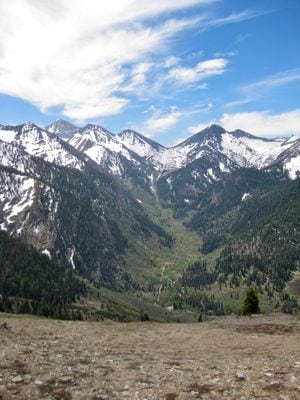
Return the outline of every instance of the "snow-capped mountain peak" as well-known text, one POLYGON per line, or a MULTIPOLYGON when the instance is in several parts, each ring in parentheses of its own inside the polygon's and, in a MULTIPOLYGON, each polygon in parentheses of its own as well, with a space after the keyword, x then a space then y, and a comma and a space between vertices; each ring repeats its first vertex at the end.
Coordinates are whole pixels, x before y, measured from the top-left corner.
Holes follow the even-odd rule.
POLYGON ((65 142, 58 137, 30 122, 25 124, 17 126, 0 126, 0 140, 19 146, 31 155, 62 166, 69 166, 74 168, 81 169, 83 165, 82 161, 69 151, 65 142))
POLYGON ((264 168, 277 162, 289 163, 289 167, 285 167, 291 178, 297 176, 298 164, 294 159, 298 154, 300 137, 296 135, 286 138, 267 139, 255 136, 239 129, 229 132, 219 125, 212 125, 192 136, 174 147, 167 148, 131 129, 127 129, 116 135, 99 125, 91 123, 80 129, 63 120, 56 120, 44 130, 31 122, 17 126, 8 126, 0 125, 0 140, 18 144, 28 153, 57 164, 70 166, 81 169, 83 164, 76 156, 76 151, 72 152, 72 147, 84 154, 115 175, 125 176, 130 169, 142 171, 145 176, 152 181, 157 179, 162 175, 184 168, 194 161, 202 159, 210 160, 217 168, 226 173, 235 168, 243 167, 264 168), (54 132, 59 132, 62 137, 72 133, 72 137, 68 141, 70 147, 62 140, 54 132))
POLYGON ((66 140, 70 139, 73 135, 79 131, 79 128, 70 123, 66 121, 61 119, 57 119, 52 123, 44 128, 46 130, 51 133, 55 134, 65 140, 66 140))
POLYGON ((113 134, 99 125, 90 124, 83 128, 70 139, 69 143, 79 151, 84 153, 97 163, 105 168, 110 172, 117 175, 123 175, 124 170, 123 159, 129 160, 131 162, 135 163, 133 155, 129 149, 113 134))
POLYGON ((101 143, 105 142, 107 143, 111 141, 116 141, 115 138, 114 134, 107 130, 101 126, 99 125, 89 124, 84 127, 84 128, 80 129, 79 134, 83 137, 89 138, 92 141, 96 143, 101 143))
POLYGON ((135 131, 130 129, 126 129, 118 134, 117 136, 120 142, 124 144, 128 148, 139 156, 143 158, 149 159, 155 156, 158 153, 163 152, 167 149, 165 147, 135 131))

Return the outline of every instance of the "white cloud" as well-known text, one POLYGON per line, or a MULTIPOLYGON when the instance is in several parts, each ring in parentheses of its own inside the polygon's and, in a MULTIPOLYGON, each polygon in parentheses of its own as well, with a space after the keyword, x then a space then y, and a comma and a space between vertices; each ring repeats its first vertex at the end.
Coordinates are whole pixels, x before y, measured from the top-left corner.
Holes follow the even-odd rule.
POLYGON ((283 113, 275 114, 269 111, 244 112, 231 114, 223 114, 222 118, 219 120, 219 124, 223 126, 226 130, 231 131, 237 129, 241 129, 254 134, 255 135, 264 137, 287 136, 300 132, 300 108, 283 113))
POLYGON ((217 58, 224 57, 233 57, 237 55, 238 53, 238 51, 236 50, 232 51, 224 52, 215 52, 213 56, 217 58))
POLYGON ((254 96, 256 95, 274 88, 285 86, 293 82, 300 80, 300 68, 295 68, 297 69, 292 69, 268 76, 263 79, 253 83, 245 85, 240 88, 241 93, 248 96, 254 96))
POLYGON ((219 65, 212 66, 219 59, 203 61, 193 68, 179 66, 179 59, 175 56, 166 58, 166 51, 173 38, 182 30, 196 27, 199 32, 226 24, 236 23, 258 16, 258 13, 248 10, 222 18, 212 18, 197 15, 189 18, 174 19, 172 12, 185 10, 190 7, 210 4, 218 0, 111 0, 107 2, 96 0, 0 0, 0 93, 24 99, 35 105, 44 112, 60 109, 65 116, 78 120, 82 120, 118 114, 130 103, 128 97, 139 86, 141 95, 145 95, 150 86, 154 87, 151 93, 156 94, 167 81, 157 73, 151 77, 152 82, 148 81, 151 66, 155 65, 167 69, 172 68, 173 79, 179 83, 200 81, 206 77, 223 73, 229 61, 223 60, 224 66, 219 65))
POLYGON ((200 62, 193 68, 179 67, 172 68, 169 73, 169 78, 174 79, 178 83, 183 84, 187 84, 201 81, 211 76, 220 75, 224 73, 228 64, 228 59, 220 58, 213 59, 207 60, 200 62))
POLYGON ((178 64, 180 62, 180 58, 175 56, 171 56, 167 57, 164 61, 163 66, 164 68, 168 68, 173 67, 173 66, 178 64))
POLYGON ((225 17, 217 18, 213 19, 209 21, 204 25, 203 24, 202 30, 206 30, 210 29, 229 24, 239 23, 245 21, 249 19, 255 18, 269 13, 273 11, 263 11, 255 10, 247 9, 249 10, 245 10, 238 13, 233 13, 230 15, 225 17))
POLYGON ((228 131, 233 131, 237 129, 240 129, 258 136, 265 137, 289 136, 292 134, 300 134, 300 108, 290 111, 276 114, 269 111, 258 111, 234 113, 224 113, 221 118, 212 120, 195 125, 189 126, 187 130, 191 135, 199 132, 213 124, 217 124, 223 126, 228 131))
POLYGON ((154 136, 167 130, 178 123, 183 114, 182 112, 178 110, 175 106, 172 106, 168 112, 157 109, 153 106, 149 107, 149 111, 152 115, 145 121, 142 130, 147 136, 154 136))
POLYGON ((197 105, 193 108, 188 110, 183 109, 179 110, 176 106, 173 106, 167 111, 159 109, 154 106, 150 106, 147 112, 151 114, 149 118, 144 121, 143 126, 141 126, 139 130, 144 134, 151 137, 159 134, 163 133, 171 128, 181 121, 193 115, 207 112, 211 110, 213 106, 211 102, 207 104, 201 104, 197 105))
POLYGON ((238 107, 245 104, 251 103, 254 100, 250 97, 244 97, 246 98, 242 98, 223 104, 223 107, 226 109, 238 107))
POLYGON ((257 100, 269 94, 273 90, 280 87, 283 87, 300 80, 300 68, 295 68, 278 73, 267 76, 263 79, 247 84, 238 87, 238 91, 242 97, 236 100, 224 104, 224 108, 232 108, 237 107, 241 105, 247 104, 257 100))
POLYGON ((215 0, 154 0, 150 2, 146 0, 113 0, 106 2, 95 0, 54 0, 50 1, 34 0, 0 0, 0 92, 27 100, 46 112, 55 107, 61 107, 65 116, 75 119, 85 119, 117 114, 124 109, 129 100, 119 93, 129 78, 133 86, 143 80, 147 71, 137 71, 146 56, 158 53, 167 46, 169 40, 180 31, 194 26, 199 21, 199 17, 190 19, 168 19, 153 26, 149 22, 151 18, 191 6, 209 3, 215 0))
POLYGON ((132 68, 129 79, 129 83, 128 85, 121 88, 121 92, 126 92, 141 91, 142 88, 146 81, 146 77, 148 73, 152 68, 153 64, 149 62, 142 62, 138 64, 137 64, 132 68))

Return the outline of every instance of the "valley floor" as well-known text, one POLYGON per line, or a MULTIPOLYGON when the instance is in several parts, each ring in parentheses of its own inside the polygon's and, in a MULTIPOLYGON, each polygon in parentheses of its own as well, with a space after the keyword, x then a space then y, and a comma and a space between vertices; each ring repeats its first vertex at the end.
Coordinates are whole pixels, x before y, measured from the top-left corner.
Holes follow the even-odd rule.
POLYGON ((190 324, 153 323, 79 322, 57 321, 27 316, 0 315, 0 399, 111 399, 149 400, 228 399, 270 399, 291 400, 300 398, 300 318, 278 314, 249 317, 230 317, 215 319, 209 322, 190 324))

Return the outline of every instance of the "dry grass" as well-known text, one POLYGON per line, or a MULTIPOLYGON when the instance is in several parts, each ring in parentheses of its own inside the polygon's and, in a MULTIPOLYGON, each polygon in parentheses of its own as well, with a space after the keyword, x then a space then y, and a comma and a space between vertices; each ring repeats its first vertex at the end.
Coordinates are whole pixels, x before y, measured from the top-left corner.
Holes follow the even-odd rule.
POLYGON ((69 399, 106 400, 120 399, 137 400, 241 399, 284 399, 295 400, 300 398, 300 350, 299 319, 287 315, 258 316, 253 318, 239 317, 223 318, 200 324, 172 324, 138 323, 123 324, 110 322, 97 323, 91 322, 66 322, 20 316, 7 316, 0 313, 0 327, 3 323, 7 325, 0 333, 0 400, 69 399), (13 382, 15 377, 22 378, 20 382, 13 382))
POLYGON ((294 326, 279 324, 273 324, 267 323, 269 324, 260 324, 244 326, 237 327, 237 331, 242 333, 251 334, 259 333, 260 334, 267 334, 274 335, 290 333, 295 331, 296 327, 294 326))

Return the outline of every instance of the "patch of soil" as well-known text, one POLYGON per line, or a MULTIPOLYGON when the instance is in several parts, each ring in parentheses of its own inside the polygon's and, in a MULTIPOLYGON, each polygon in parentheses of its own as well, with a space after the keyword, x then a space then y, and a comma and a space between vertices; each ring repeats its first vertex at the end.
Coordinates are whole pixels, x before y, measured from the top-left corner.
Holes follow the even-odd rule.
POLYGON ((279 324, 272 324, 268 323, 268 324, 246 325, 240 326, 236 328, 237 331, 242 333, 251 334, 259 333, 260 334, 267 334, 271 335, 280 334, 284 334, 294 332, 295 328, 295 326, 279 324))

